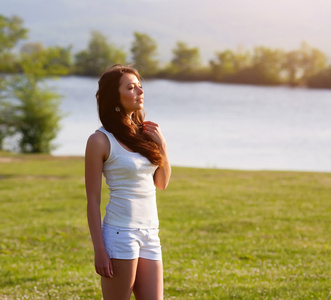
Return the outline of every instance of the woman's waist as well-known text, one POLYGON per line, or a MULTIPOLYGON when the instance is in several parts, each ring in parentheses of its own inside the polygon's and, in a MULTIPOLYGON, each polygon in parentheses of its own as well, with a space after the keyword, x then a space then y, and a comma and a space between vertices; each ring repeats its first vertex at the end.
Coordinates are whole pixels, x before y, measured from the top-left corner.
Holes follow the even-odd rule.
POLYGON ((117 199, 131 201, 135 200, 138 201, 154 201, 156 198, 156 193, 155 188, 153 189, 145 189, 141 187, 141 188, 137 189, 137 188, 133 189, 129 189, 121 187, 109 187, 109 193, 110 199, 117 199))
POLYGON ((102 226, 103 230, 107 230, 107 229, 119 231, 138 231, 142 229, 147 230, 158 230, 158 227, 138 228, 140 227, 125 227, 111 224, 111 222, 109 223, 108 224, 109 220, 105 219, 104 219, 102 223, 102 226))

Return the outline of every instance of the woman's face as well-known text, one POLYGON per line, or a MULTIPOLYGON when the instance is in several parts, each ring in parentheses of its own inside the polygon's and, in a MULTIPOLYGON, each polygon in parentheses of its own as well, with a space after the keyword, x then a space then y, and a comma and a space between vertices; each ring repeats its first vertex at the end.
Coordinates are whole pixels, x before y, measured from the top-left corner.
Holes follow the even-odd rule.
POLYGON ((125 110, 128 115, 131 115, 134 111, 143 109, 143 103, 144 93, 140 82, 137 77, 133 74, 129 73, 124 73, 121 78, 120 81, 119 91, 120 95, 120 101, 125 110))

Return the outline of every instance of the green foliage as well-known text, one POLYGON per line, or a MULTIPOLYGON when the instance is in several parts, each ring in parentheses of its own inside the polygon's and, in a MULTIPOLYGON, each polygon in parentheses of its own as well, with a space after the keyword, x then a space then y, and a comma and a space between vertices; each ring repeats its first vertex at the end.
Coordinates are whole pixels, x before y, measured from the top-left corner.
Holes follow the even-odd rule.
POLYGON ((15 55, 11 53, 11 51, 19 41, 26 38, 28 30, 22 26, 23 22, 19 17, 15 16, 10 18, 0 14, 0 72, 9 73, 17 71, 17 61, 15 55))
MULTIPOLYGON (((42 76, 51 76, 56 75, 61 76, 66 75, 70 72, 72 67, 71 46, 66 47, 62 47, 58 46, 45 49, 42 43, 38 42, 39 43, 27 43, 22 46, 21 51, 21 64, 25 64, 24 69, 28 63, 27 60, 29 60, 32 64, 36 63, 46 72, 43 72, 42 76)), ((22 70, 23 66, 21 66, 22 70)))
POLYGON ((11 101, 8 100, 5 93, 7 83, 4 77, 0 75, 0 150, 2 150, 4 146, 4 141, 6 137, 11 135, 14 133, 13 128, 14 123, 13 120, 13 112, 12 105, 11 101))
POLYGON ((146 34, 135 32, 134 35, 135 39, 132 44, 131 50, 134 62, 136 67, 144 77, 150 77, 156 74, 158 70, 158 62, 155 58, 157 51, 157 45, 155 41, 151 37, 146 34))
POLYGON ((60 47, 50 47, 46 49, 42 48, 35 50, 29 52, 31 53, 22 52, 20 60, 21 71, 28 77, 31 82, 36 80, 40 80, 44 79, 48 76, 67 75, 69 71, 70 63, 69 59, 70 55, 70 48, 65 49, 60 47))
POLYGON ((247 52, 245 53, 240 52, 236 53, 230 50, 216 53, 216 59, 211 60, 209 63, 214 81, 262 85, 288 84, 292 86, 299 85, 306 85, 307 80, 322 70, 326 68, 326 56, 322 52, 303 43, 299 49, 286 52, 281 50, 264 47, 256 47, 252 53, 247 52))
POLYGON ((196 71, 197 71, 201 64, 200 53, 198 48, 189 48, 184 42, 178 41, 180 42, 177 42, 176 46, 173 50, 173 58, 171 62, 171 67, 173 71, 171 71, 175 74, 185 75, 186 74, 188 76, 196 71))
POLYGON ((300 49, 287 52, 285 55, 283 67, 284 73, 286 74, 285 78, 285 82, 289 83, 292 86, 298 85, 302 85, 306 84, 308 79, 323 71, 327 66, 327 59, 324 53, 323 53, 317 49, 313 48, 306 43, 302 43, 300 49))
MULTIPOLYGON (((238 171, 173 167, 173 172, 169 187, 164 191, 157 192, 161 239, 163 254, 165 299, 303 299, 327 299, 330 292, 330 269, 331 255, 329 239, 330 233, 331 204, 330 199, 331 173, 252 171, 238 171)), ((17 155, 0 153, 0 261, 0 294, 5 299, 101 299, 100 277, 94 272, 93 249, 87 225, 83 171, 84 167, 84 158, 56 157, 41 155, 17 155)), ((108 200, 108 188, 103 184, 102 195, 102 212, 108 200)))
POLYGON ((319 50, 310 46, 306 43, 302 43, 301 48, 301 50, 304 56, 303 65, 303 74, 302 79, 304 83, 311 77, 315 75, 325 69, 327 65, 327 59, 326 55, 319 50))
POLYGON ((4 54, 0 54, 0 73, 14 73, 19 71, 19 63, 16 56, 12 53, 2 53, 4 54))
POLYGON ((3 128, 0 128, 2 140, 9 135, 15 135, 21 152, 44 153, 49 153, 53 148, 51 141, 54 140, 59 129, 59 123, 61 116, 59 112, 60 96, 56 93, 50 90, 43 82, 50 74, 66 74, 67 68, 56 62, 60 50, 56 48, 50 48, 29 54, 23 53, 21 56, 21 62, 22 74, 11 76, 5 83, 6 94, 0 102, 2 114, 0 116, 3 128))
POLYGON ((297 50, 286 52, 284 60, 283 69, 286 75, 284 76, 286 76, 285 80, 292 86, 298 85, 302 76, 303 72, 302 64, 304 59, 303 54, 301 51, 297 50))
MULTIPOLYGON (((14 47, 19 40, 26 38, 27 34, 27 30, 24 28, 22 26, 23 21, 16 16, 10 18, 0 15, 0 71, 5 72, 11 72, 15 70, 16 64, 16 59, 14 55, 10 52, 14 47)), ((12 134, 13 132, 12 106, 7 94, 6 95, 7 81, 5 76, 0 76, 0 150, 3 149, 4 140, 7 136, 12 134)))
POLYGON ((34 82, 30 80, 29 76, 17 76, 12 80, 13 96, 18 100, 18 104, 13 107, 13 116, 15 132, 19 137, 19 146, 21 152, 30 153, 49 153, 54 148, 51 144, 59 130, 59 123, 61 116, 59 112, 60 96, 56 93, 51 91, 45 86, 42 88, 39 87, 38 82, 34 82))
POLYGON ((51 67, 56 66, 56 68, 60 68, 60 72, 55 75, 62 75, 67 74, 72 72, 73 64, 72 53, 71 55, 72 50, 72 46, 64 47, 57 46, 53 48, 52 48, 55 54, 56 53, 50 62, 51 67))
POLYGON ((108 42, 106 37, 101 33, 97 31, 92 31, 91 38, 89 42, 88 49, 82 51, 76 54, 75 59, 75 67, 76 73, 84 75, 93 76, 99 76, 109 67, 114 64, 118 63, 125 64, 126 60, 126 56, 124 52, 116 47, 114 44, 108 42))
POLYGON ((263 47, 258 47, 254 49, 252 61, 253 66, 251 76, 252 74, 252 82, 253 84, 256 80, 262 84, 278 84, 282 82, 280 76, 282 68, 283 63, 282 58, 283 60, 283 52, 280 50, 263 47))
POLYGON ((19 40, 27 38, 27 34, 28 30, 23 27, 22 28, 23 20, 16 16, 9 18, 2 15, 0 15, 0 54, 8 52, 16 45, 19 40))
POLYGON ((248 52, 240 52, 236 53, 229 50, 216 53, 216 59, 210 61, 210 65, 214 79, 214 80, 222 82, 258 84, 272 85, 282 83, 281 78, 284 54, 281 50, 276 50, 264 47, 256 47, 252 54, 248 52))
POLYGON ((209 63, 213 76, 216 81, 231 81, 234 75, 246 68, 250 65, 250 58, 249 53, 236 53, 228 49, 224 51, 216 53, 216 59, 210 61, 209 63))
MULTIPOLYGON (((2 150, 5 138, 14 135, 22 152, 49 153, 53 148, 51 141, 55 138, 59 128, 59 121, 61 117, 59 110, 59 104, 60 96, 56 93, 50 90, 46 85, 42 85, 44 80, 49 76, 58 75, 67 75, 70 65, 70 48, 52 47, 45 49, 41 43, 31 43, 23 46, 21 50, 21 54, 19 58, 19 69, 22 74, 0 79, 0 148, 2 150)), ((17 17, 7 18, 0 14, 0 70, 5 71, 10 69, 1 68, 1 59, 7 59, 14 56, 10 52, 14 47, 18 41, 26 37, 27 30, 22 27, 22 20, 17 17)), ((9 66, 12 62, 13 61, 9 61, 9 66)))
POLYGON ((14 132, 18 136, 20 149, 22 152, 43 153, 49 153, 53 148, 51 141, 55 138, 59 128, 59 123, 61 116, 59 112, 60 96, 56 93, 50 90, 43 82, 50 74, 64 74, 68 70, 63 65, 55 63, 60 49, 56 48, 49 48, 49 49, 30 54, 22 54, 21 65, 23 72, 21 75, 13 76, 8 84, 8 88, 9 94, 17 101, 13 101, 10 109, 12 115, 14 132))

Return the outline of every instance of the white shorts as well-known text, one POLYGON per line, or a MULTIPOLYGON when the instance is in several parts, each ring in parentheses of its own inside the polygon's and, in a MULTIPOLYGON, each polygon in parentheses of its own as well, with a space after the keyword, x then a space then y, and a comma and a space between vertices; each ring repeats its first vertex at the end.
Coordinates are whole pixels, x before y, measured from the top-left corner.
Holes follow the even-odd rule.
POLYGON ((139 257, 152 260, 162 260, 162 257, 160 241, 158 234, 159 230, 157 228, 149 229, 136 229, 119 227, 103 223, 102 226, 102 231, 103 239, 106 251, 110 258, 119 259, 135 259, 139 257))

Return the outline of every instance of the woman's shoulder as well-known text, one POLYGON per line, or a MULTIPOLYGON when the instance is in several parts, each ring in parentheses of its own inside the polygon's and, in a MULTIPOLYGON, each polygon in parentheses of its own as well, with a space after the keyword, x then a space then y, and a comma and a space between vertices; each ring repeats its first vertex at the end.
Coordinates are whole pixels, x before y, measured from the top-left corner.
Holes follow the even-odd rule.
POLYGON ((89 137, 87 141, 87 148, 91 149, 95 153, 99 153, 104 157, 108 157, 110 150, 110 144, 107 137, 104 133, 100 131, 97 131, 92 134, 89 137))
POLYGON ((96 144, 101 145, 99 144, 107 143, 107 139, 108 140, 105 134, 105 133, 102 132, 98 130, 99 131, 96 131, 92 134, 90 135, 88 139, 88 143, 96 144))

